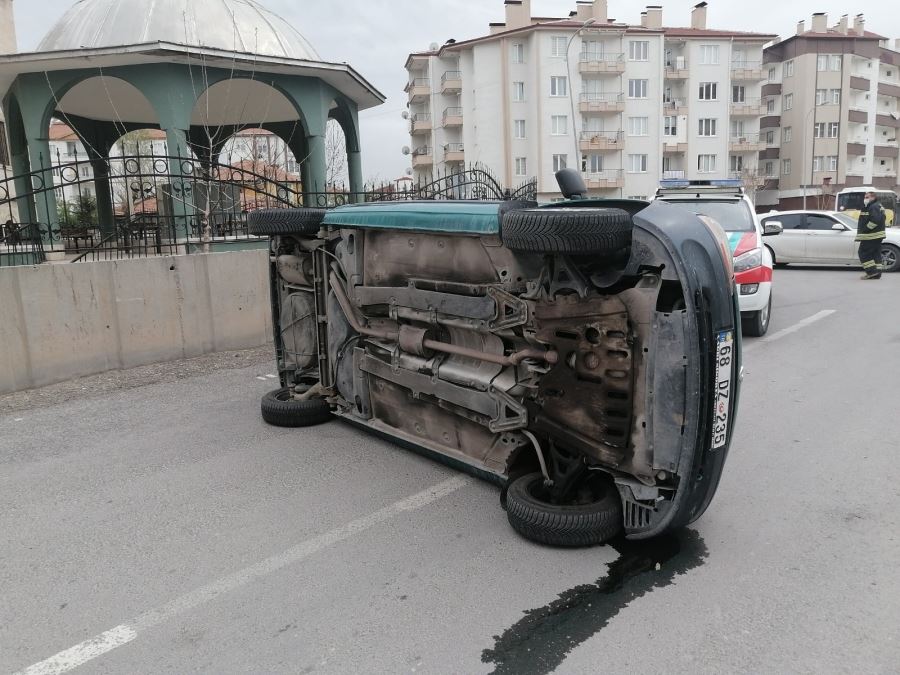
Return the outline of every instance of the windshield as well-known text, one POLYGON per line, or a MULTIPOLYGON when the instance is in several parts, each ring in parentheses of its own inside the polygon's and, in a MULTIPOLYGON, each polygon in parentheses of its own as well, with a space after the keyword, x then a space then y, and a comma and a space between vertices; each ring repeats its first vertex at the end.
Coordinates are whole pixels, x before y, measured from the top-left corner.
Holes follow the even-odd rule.
POLYGON ((695 214, 706 216, 714 220, 727 232, 747 232, 756 230, 755 224, 749 208, 743 200, 701 200, 675 201, 666 199, 666 201, 695 214))
MULTIPOLYGON (((861 210, 864 206, 865 191, 855 191, 857 192, 843 193, 839 194, 837 200, 837 211, 856 210, 861 210)), ((888 191, 877 191, 876 194, 878 200, 885 209, 893 210, 896 206, 897 196, 894 192, 888 191)))

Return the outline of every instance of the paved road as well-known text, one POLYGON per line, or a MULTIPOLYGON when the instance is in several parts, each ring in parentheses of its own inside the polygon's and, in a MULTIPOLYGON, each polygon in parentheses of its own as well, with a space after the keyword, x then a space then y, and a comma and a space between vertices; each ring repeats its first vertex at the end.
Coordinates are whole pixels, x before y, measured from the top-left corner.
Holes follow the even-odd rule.
POLYGON ((859 281, 856 271, 787 269, 776 272, 776 306, 770 338, 749 343, 740 425, 721 488, 708 515, 681 536, 649 545, 564 552, 530 545, 509 530, 494 488, 337 423, 298 432, 265 427, 258 418, 257 397, 274 386, 264 369, 230 370, 0 417, 0 671, 63 672, 76 663, 81 673, 248 672, 399 673, 656 673, 900 672, 900 483, 897 466, 898 375, 900 371, 900 274, 875 283, 859 281))

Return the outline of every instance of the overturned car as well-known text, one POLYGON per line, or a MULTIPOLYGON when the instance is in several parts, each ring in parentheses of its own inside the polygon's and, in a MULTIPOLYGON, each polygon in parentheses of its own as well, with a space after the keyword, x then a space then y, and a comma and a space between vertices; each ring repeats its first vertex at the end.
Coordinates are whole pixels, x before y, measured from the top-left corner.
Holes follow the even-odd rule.
POLYGON ((692 522, 704 512, 716 491, 733 432, 740 380, 740 318, 727 239, 718 224, 663 202, 581 200, 578 178, 562 176, 568 200, 543 207, 521 202, 438 201, 369 203, 324 211, 309 209, 260 211, 251 215, 252 232, 271 236, 272 293, 277 355, 282 388, 262 398, 264 420, 279 426, 309 426, 338 417, 491 479, 502 485, 501 500, 513 528, 527 538, 550 545, 592 545, 623 533, 634 540, 653 537, 692 522))

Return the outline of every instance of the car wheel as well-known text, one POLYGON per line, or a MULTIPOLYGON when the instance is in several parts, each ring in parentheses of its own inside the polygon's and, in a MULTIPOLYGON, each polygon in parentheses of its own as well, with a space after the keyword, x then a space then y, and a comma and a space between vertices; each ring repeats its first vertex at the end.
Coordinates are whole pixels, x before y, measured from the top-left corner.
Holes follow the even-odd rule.
POLYGON ((890 244, 884 244, 881 249, 882 259, 882 272, 897 272, 900 268, 900 248, 890 244))
POLYGON ((772 303, 772 293, 770 292, 768 303, 762 310, 757 311, 742 319, 742 330, 744 335, 751 337, 763 337, 767 332, 770 324, 772 303))
POLYGON ((568 505, 556 505, 548 502, 545 492, 543 475, 538 472, 519 477, 510 484, 506 494, 507 517, 514 530, 527 539, 550 546, 577 547, 590 546, 602 543, 614 537, 622 530, 623 521, 620 497, 611 480, 600 472, 593 472, 585 482, 590 494, 579 503, 568 505))
POLYGON ((521 252, 607 255, 617 253, 630 246, 632 238, 633 223, 630 215, 624 210, 608 208, 591 209, 531 209, 512 211, 504 215, 502 226, 502 241, 508 248, 521 252))
POLYGON ((325 399, 318 397, 314 397, 307 400, 297 400, 293 398, 294 387, 287 387, 265 394, 261 401, 261 411, 264 421, 273 426, 293 428, 311 426, 323 423, 332 419, 331 407, 325 399))
POLYGON ((263 236, 292 235, 314 235, 319 231, 326 213, 326 209, 304 208, 295 208, 293 209, 262 209, 250 212, 248 216, 248 227, 250 235, 263 236))
POLYGON ((781 263, 777 262, 774 250, 770 246, 766 245, 766 249, 767 248, 771 256, 773 264, 773 267, 778 268, 782 268, 787 267, 787 263, 781 263))

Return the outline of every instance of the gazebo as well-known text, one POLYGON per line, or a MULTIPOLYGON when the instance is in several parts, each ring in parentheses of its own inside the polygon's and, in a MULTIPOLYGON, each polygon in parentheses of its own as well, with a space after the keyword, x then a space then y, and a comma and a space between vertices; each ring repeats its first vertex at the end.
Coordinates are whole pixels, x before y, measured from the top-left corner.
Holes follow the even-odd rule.
POLYGON ((162 130, 166 135, 173 192, 179 194, 172 208, 179 236, 188 237, 187 224, 197 208, 183 182, 186 176, 211 172, 227 140, 244 129, 261 128, 283 139, 299 163, 304 193, 326 190, 326 125, 333 118, 345 133, 350 194, 362 192, 358 112, 382 104, 385 97, 348 64, 323 62, 309 42, 291 25, 253 0, 79 0, 48 33, 35 52, 0 57, 0 89, 10 137, 10 150, 20 221, 41 224, 45 248, 60 248, 54 172, 48 130, 54 117, 74 129, 88 153, 101 230, 114 228, 115 209, 110 187, 110 152, 124 134, 146 128, 162 130))

